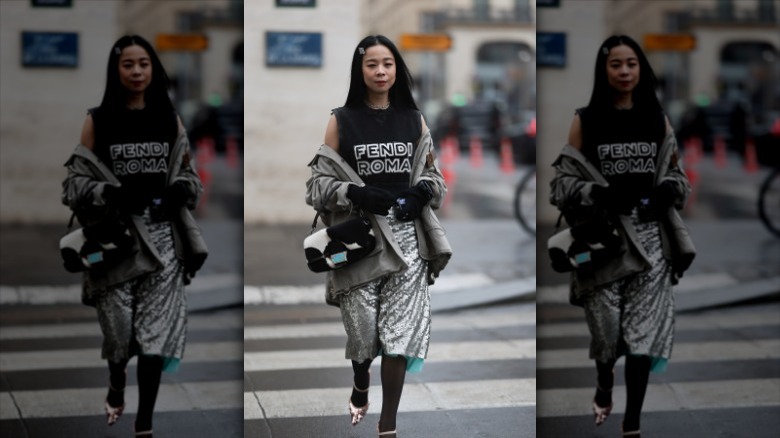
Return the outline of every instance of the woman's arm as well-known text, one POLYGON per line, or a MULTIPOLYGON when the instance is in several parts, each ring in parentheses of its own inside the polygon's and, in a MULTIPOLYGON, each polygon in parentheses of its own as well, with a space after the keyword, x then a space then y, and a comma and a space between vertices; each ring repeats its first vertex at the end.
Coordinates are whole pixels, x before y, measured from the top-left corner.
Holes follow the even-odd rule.
POLYGON ((340 150, 339 149, 339 143, 338 126, 337 119, 334 113, 329 119, 325 134, 324 143, 336 151, 340 150))
POLYGON ((674 132, 668 117, 665 116, 666 134, 667 140, 672 142, 672 150, 669 164, 665 174, 660 177, 659 186, 663 185, 667 187, 669 192, 666 196, 670 197, 674 207, 679 210, 683 208, 688 197, 692 190, 687 176, 681 166, 679 160, 679 150, 674 132))
POLYGON ((184 149, 182 163, 167 192, 167 196, 173 199, 178 198, 179 205, 185 205, 188 209, 193 210, 197 205, 200 197, 204 191, 203 186, 198 174, 193 167, 191 162, 190 145, 183 122, 177 114, 178 136, 185 144, 183 145, 184 149))
POLYGON ((82 128, 80 143, 87 147, 87 148, 94 151, 94 124, 93 119, 91 114, 87 114, 85 121, 82 128))
POLYGON ((582 140, 581 121, 579 115, 575 113, 570 129, 568 139, 568 143, 580 151, 582 148, 582 140))
MULTIPOLYGON (((555 175, 550 184, 551 189, 549 201, 552 205, 557 206, 560 211, 567 212, 576 210, 582 207, 593 207, 593 201, 590 192, 594 183, 584 180, 578 167, 570 157, 559 156, 553 164, 555 175)), ((578 150, 582 150, 582 129, 580 116, 576 112, 569 130, 568 144, 578 150)))

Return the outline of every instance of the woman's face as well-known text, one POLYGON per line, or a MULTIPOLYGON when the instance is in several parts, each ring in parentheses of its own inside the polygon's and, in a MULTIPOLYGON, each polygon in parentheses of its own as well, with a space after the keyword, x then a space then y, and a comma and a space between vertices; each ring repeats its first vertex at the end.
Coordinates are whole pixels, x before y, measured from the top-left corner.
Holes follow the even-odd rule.
POLYGON ((394 84, 396 76, 396 65, 394 57, 391 51, 385 45, 374 45, 367 49, 362 61, 362 68, 364 81, 370 94, 380 94, 387 93, 394 84))
POLYGON ((637 86, 640 76, 639 60, 633 49, 625 45, 619 45, 612 48, 607 57, 607 76, 609 85, 618 92, 622 94, 631 92, 637 86))
POLYGON ((121 84, 129 91, 134 94, 143 93, 150 84, 152 79, 152 65, 150 57, 146 50, 142 47, 137 45, 130 45, 122 50, 119 59, 119 76, 121 84))

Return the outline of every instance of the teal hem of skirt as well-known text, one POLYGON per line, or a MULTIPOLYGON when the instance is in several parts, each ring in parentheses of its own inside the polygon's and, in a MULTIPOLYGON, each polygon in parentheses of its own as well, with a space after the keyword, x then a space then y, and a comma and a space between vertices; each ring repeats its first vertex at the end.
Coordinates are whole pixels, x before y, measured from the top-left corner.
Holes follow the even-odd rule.
MULTIPOLYGON (((420 372, 423 370, 424 362, 423 358, 404 356, 407 360, 406 371, 411 374, 415 374, 420 372)), ((397 357, 400 355, 394 354, 386 354, 380 351, 380 355, 386 355, 390 357, 397 357)))
MULTIPOLYGON (((666 371, 668 363, 668 359, 661 357, 649 356, 651 360, 651 366, 650 371, 654 373, 663 373, 666 371)), ((647 356, 645 355, 638 355, 641 356, 647 356)))
POLYGON ((180 363, 180 359, 173 357, 163 357, 164 362, 162 371, 168 373, 175 373, 178 371, 180 363))

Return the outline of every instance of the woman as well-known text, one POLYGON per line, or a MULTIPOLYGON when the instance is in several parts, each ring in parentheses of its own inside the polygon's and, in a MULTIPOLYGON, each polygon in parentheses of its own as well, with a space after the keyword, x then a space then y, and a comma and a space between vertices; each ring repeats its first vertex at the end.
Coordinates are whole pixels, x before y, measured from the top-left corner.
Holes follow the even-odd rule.
POLYGON ((650 371, 662 371, 671 355, 674 325, 672 286, 692 259, 671 255, 673 244, 691 243, 676 241, 670 223, 681 224, 675 208, 681 209, 690 190, 688 182, 677 161, 677 146, 671 127, 655 94, 656 81, 652 69, 638 44, 628 36, 611 36, 600 46, 596 61, 594 86, 588 106, 577 110, 570 130, 568 143, 554 164, 556 173, 551 185, 551 203, 558 207, 571 225, 585 231, 589 240, 608 242, 616 229, 620 237, 616 243, 621 249, 618 255, 599 267, 582 266, 574 272, 572 296, 584 308, 591 337, 590 357, 596 361, 597 387, 593 402, 596 426, 602 424, 612 410, 613 369, 618 358, 626 354, 625 371, 627 402, 622 428, 625 436, 639 436, 641 411, 650 371))
POLYGON ((312 177, 307 183, 307 204, 326 211, 325 223, 332 225, 357 216, 361 210, 370 220, 377 239, 376 249, 367 257, 345 268, 329 272, 327 282, 328 300, 339 304, 347 336, 346 358, 351 359, 354 373, 352 393, 348 403, 352 424, 359 424, 368 410, 369 369, 374 358, 382 355, 381 373, 383 401, 378 428, 379 436, 395 436, 396 417, 406 372, 420 371, 427 352, 430 334, 430 297, 428 288, 446 264, 451 254, 450 247, 432 210, 439 207, 446 193, 444 179, 436 166, 430 132, 412 97, 412 79, 400 54, 394 44, 383 35, 365 37, 354 50, 349 91, 344 107, 334 109, 326 129, 324 143, 311 163, 312 177))
POLYGON ((105 402, 108 426, 113 425, 123 413, 127 363, 133 355, 138 355, 137 376, 139 391, 138 411, 135 422, 136 436, 152 436, 152 416, 162 371, 175 371, 183 354, 186 331, 186 304, 183 286, 201 265, 206 254, 197 259, 184 255, 186 250, 203 243, 190 239, 187 231, 196 228, 187 208, 194 208, 202 189, 199 178, 190 166, 187 136, 167 93, 167 76, 152 46, 142 36, 123 36, 113 45, 109 56, 105 92, 100 106, 89 110, 81 134, 81 143, 66 164, 69 173, 63 185, 63 202, 71 208, 87 234, 100 241, 122 241, 121 236, 131 236, 127 245, 132 247, 122 259, 91 266, 84 276, 84 300, 95 306, 103 336, 102 357, 108 361, 109 387, 105 402))

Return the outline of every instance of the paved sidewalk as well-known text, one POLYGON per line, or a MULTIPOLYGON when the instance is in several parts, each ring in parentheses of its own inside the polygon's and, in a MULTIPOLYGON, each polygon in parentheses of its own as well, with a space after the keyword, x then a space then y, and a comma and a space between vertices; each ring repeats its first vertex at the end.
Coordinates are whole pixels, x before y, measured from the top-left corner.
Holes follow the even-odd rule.
MULTIPOLYGON (((714 220, 710 219, 688 219, 686 222, 697 249, 697 255, 692 266, 674 289, 676 297, 676 307, 678 311, 689 311, 747 301, 780 293, 780 240, 769 233, 757 219, 714 220)), ((546 249, 540 240, 539 262, 537 266, 537 304, 568 304, 568 287, 569 275, 553 272, 546 260, 546 249)), ((541 228, 539 235, 551 235, 551 227, 541 228)))
MULTIPOLYGON (((4 225, 0 226, 0 305, 43 305, 80 303, 80 290, 81 274, 68 273, 62 266, 58 248, 59 239, 66 229, 66 224, 26 225, 4 225)), ((199 224, 210 250, 209 258, 193 280, 192 284, 185 289, 189 297, 188 304, 191 311, 243 304, 243 253, 243 225, 241 221, 226 219, 199 219, 199 224)))

